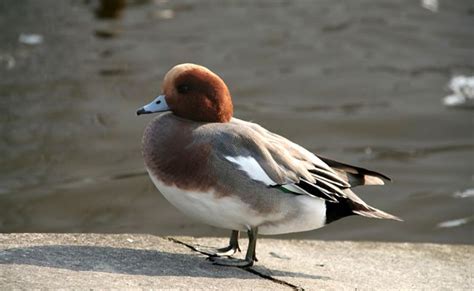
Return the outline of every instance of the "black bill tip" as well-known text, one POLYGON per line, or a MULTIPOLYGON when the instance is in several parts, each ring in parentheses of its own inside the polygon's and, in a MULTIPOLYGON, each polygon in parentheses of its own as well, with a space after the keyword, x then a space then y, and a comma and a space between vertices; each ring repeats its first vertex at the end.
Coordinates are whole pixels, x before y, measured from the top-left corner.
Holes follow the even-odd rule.
POLYGON ((139 115, 150 113, 150 112, 147 111, 143 108, 141 108, 137 110, 136 113, 137 117, 139 115))

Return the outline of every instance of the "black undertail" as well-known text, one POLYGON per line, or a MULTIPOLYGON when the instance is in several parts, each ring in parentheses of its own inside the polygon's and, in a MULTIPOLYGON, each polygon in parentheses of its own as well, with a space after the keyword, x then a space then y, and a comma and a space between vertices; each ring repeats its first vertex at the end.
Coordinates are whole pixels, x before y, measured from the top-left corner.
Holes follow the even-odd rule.
POLYGON ((344 198, 340 198, 339 197, 338 202, 334 202, 327 200, 325 201, 326 211, 326 219, 325 224, 328 224, 332 222, 348 216, 355 215, 355 213, 353 213, 353 203, 348 199, 344 198))

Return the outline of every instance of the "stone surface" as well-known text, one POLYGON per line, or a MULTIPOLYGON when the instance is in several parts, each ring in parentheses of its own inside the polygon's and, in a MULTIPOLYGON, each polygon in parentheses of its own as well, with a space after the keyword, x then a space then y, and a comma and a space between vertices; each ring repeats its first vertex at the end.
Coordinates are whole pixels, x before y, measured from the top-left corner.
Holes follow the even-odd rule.
MULTIPOLYGON (((259 239, 257 249, 258 263, 249 270, 215 266, 203 256, 185 245, 224 246, 228 240, 221 238, 205 238, 175 237, 175 241, 168 238, 149 235, 115 234, 0 234, 0 289, 62 288, 99 289, 109 288, 186 289, 220 290, 225 289, 292 289, 299 288, 309 290, 426 289, 474 290, 473 276, 474 246, 367 242, 335 242, 259 239)), ((245 252, 245 238, 241 243, 245 252)))

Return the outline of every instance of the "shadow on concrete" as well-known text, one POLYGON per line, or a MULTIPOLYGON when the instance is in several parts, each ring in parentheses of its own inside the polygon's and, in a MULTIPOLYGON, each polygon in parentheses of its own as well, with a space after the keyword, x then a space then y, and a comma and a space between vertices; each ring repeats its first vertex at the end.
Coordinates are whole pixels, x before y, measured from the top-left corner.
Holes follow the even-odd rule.
MULTIPOLYGON (((150 276, 182 276, 223 278, 234 277, 244 279, 255 279, 255 275, 241 269, 216 266, 200 255, 172 253, 154 250, 92 246, 49 245, 47 246, 35 246, 0 250, 0 264, 17 264, 66 269, 76 271, 87 271, 150 276)), ((300 273, 275 270, 264 268, 273 275, 289 277, 299 277, 317 279, 329 279, 325 277, 300 273)))

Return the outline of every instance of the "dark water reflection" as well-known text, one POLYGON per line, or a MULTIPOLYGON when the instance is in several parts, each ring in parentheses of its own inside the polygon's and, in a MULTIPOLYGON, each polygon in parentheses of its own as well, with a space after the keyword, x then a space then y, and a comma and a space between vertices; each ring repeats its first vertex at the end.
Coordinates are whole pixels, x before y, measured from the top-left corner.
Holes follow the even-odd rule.
POLYGON ((359 188, 358 192, 367 202, 404 218, 404 223, 352 218, 333 224, 322 230, 285 236, 304 238, 474 243, 473 196, 455 196, 455 192, 474 188, 474 122, 472 110, 454 110, 443 107, 440 99, 448 94, 446 86, 451 76, 457 74, 474 75, 474 22, 469 1, 445 1, 437 14, 422 8, 417 1, 242 1, 234 2, 198 1, 132 1, 115 20, 104 20, 95 18, 96 2, 71 1, 2 1, 0 5, 0 84, 0 232, 42 231, 61 232, 147 232, 164 234, 223 235, 227 233, 192 221, 178 212, 159 195, 145 174, 140 153, 140 139, 148 118, 136 118, 135 110, 157 94, 162 76, 174 64, 190 61, 206 65, 223 76, 233 93, 237 117, 257 122, 325 156, 381 171, 395 179, 385 187, 359 188), (19 44, 18 37, 23 32, 43 35, 43 42, 36 45, 19 44))

